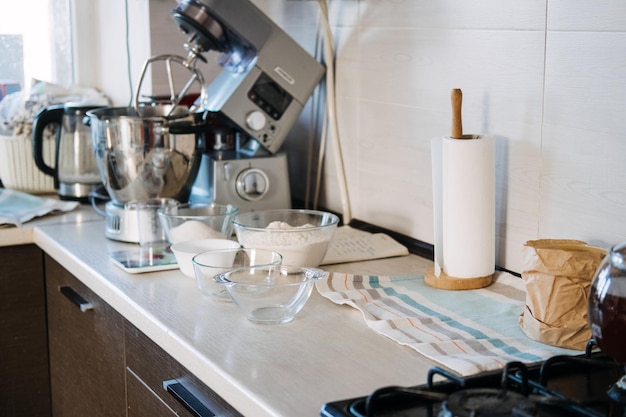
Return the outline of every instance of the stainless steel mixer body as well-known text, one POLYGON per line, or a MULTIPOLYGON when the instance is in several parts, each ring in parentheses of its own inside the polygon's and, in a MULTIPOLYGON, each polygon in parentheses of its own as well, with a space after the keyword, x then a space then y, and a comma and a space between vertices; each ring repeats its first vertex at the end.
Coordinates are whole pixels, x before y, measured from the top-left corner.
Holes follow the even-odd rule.
POLYGON ((193 130, 193 115, 188 113, 181 107, 169 118, 158 116, 160 112, 150 108, 148 114, 138 115, 133 108, 106 108, 88 112, 96 158, 104 185, 110 197, 116 205, 122 206, 127 202, 135 200, 142 201, 158 197, 172 198, 183 202, 187 201, 197 174, 203 149, 202 135, 193 130))

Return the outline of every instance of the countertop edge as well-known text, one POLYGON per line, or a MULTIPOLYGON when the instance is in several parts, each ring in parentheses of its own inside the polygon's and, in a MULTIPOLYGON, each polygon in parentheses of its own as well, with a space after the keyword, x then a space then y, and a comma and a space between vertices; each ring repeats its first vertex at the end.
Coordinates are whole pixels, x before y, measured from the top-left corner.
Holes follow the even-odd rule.
POLYGON ((13 227, 9 228, 1 229, 0 247, 17 246, 19 245, 32 244, 34 243, 34 228, 30 226, 25 227, 13 227))

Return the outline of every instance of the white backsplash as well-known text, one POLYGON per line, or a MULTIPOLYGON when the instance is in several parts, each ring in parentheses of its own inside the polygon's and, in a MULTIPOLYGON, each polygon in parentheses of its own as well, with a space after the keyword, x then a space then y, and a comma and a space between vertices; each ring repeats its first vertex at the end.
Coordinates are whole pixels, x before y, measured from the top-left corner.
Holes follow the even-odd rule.
MULTIPOLYGON (((517 2, 494 0, 475 2, 460 0, 331 0, 331 18, 337 45, 337 75, 338 117, 353 217, 432 244, 433 222, 430 147, 431 137, 450 135, 451 123, 450 90, 462 88, 464 132, 495 135, 497 142, 497 264, 520 273, 523 268, 522 247, 526 240, 541 238, 575 238, 606 247, 626 239, 626 147, 626 65, 626 3, 615 1, 536 0, 517 2)), ((314 0, 253 0, 263 10, 313 54, 316 37, 318 5, 314 0)), ((310 110, 309 106, 283 148, 289 153, 294 197, 304 198, 310 110)), ((326 161, 320 206, 341 212, 336 173, 331 154, 326 161)), ((168 13, 173 1, 151 0, 151 8, 163 3, 168 13)), ((171 52, 181 53, 178 37, 171 52)))

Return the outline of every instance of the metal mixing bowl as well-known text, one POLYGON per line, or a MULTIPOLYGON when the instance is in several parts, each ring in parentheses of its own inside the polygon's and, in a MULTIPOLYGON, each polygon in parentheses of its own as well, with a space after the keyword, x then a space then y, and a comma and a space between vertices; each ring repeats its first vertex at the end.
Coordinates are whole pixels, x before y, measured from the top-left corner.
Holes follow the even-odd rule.
POLYGON ((151 198, 173 198, 181 202, 187 202, 200 165, 204 144, 201 133, 204 126, 195 123, 194 114, 189 113, 185 107, 178 107, 167 117, 161 116, 169 114, 170 106, 153 106, 143 108, 140 114, 132 108, 103 108, 87 112, 98 166, 104 186, 112 200, 120 205, 133 200, 144 201, 151 198))

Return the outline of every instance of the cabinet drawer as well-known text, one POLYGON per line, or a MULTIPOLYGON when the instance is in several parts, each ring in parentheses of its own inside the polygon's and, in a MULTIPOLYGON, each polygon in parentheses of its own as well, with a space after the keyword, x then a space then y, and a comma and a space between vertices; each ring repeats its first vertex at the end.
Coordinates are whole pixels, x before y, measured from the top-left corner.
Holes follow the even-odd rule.
POLYGON ((160 398, 148 387, 144 383, 141 379, 131 371, 127 369, 127 417, 143 417, 148 416, 171 417, 177 417, 176 413, 160 398))
MULTIPOLYGON (((146 388, 145 392, 158 396, 160 400, 174 411, 178 416, 185 417, 220 415, 218 416, 242 416, 238 412, 156 344, 127 321, 125 327, 127 377, 129 381, 135 376, 146 388), (199 404, 205 414, 198 414, 191 411, 176 398, 176 391, 195 402, 199 404), (170 391, 165 389, 163 384, 167 381, 171 381, 170 391)), ((130 407, 133 403, 139 408, 140 400, 131 397, 132 391, 128 390, 129 416, 134 415, 130 407)), ((149 398, 149 403, 155 400, 149 398)))
POLYGON ((48 332, 53 416, 70 417, 74 416, 107 417, 126 417, 123 317, 60 265, 46 255, 45 269, 48 310, 48 332))

